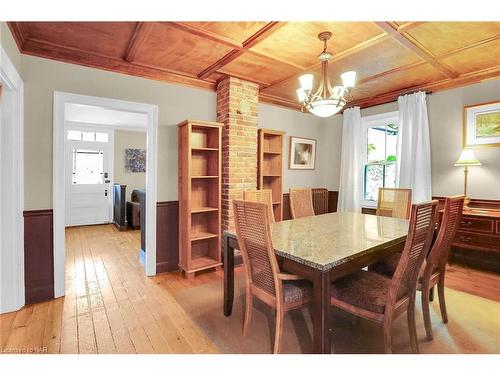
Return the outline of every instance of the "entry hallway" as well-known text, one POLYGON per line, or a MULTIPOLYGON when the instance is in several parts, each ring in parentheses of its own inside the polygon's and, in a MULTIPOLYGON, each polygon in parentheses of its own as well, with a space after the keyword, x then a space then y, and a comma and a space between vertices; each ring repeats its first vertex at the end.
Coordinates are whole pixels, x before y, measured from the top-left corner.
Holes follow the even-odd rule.
MULTIPOLYGON (((140 240, 140 231, 119 232, 111 225, 67 228, 66 297, 26 306, 21 311, 0 315, 2 353, 28 351, 54 353, 268 353, 271 347, 274 323, 271 309, 257 304, 251 334, 244 341, 242 334, 242 313, 244 285, 242 270, 237 271, 234 314, 227 319, 222 314, 222 271, 204 273, 191 280, 184 279, 178 272, 166 273, 150 278, 146 277, 137 256, 140 240)), ((420 304, 417 304, 417 329, 421 353, 498 353, 500 349, 500 299, 500 276, 454 266, 448 267, 446 292, 450 323, 444 325, 440 319, 437 298, 431 305, 432 321, 435 338, 431 343, 425 339, 420 304)), ((381 333, 367 321, 358 321, 335 310, 333 319, 334 339, 334 350, 339 353, 383 352, 381 333)), ((311 326, 308 311, 290 315, 285 322, 283 353, 309 352, 311 326)), ((394 353, 409 353, 406 318, 402 317, 396 321, 393 331, 394 353)))

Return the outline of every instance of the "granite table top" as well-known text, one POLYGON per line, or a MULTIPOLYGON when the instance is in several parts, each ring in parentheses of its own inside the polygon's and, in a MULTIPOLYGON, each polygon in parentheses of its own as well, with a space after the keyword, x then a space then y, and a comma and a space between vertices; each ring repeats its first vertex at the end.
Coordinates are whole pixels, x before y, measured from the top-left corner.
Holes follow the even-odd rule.
MULTIPOLYGON (((321 270, 326 271, 361 255, 388 247, 404 241, 407 237, 409 220, 347 212, 338 212, 278 222, 271 224, 273 247, 278 255, 321 270)), ((226 235, 235 237, 235 231, 224 231, 226 235)))

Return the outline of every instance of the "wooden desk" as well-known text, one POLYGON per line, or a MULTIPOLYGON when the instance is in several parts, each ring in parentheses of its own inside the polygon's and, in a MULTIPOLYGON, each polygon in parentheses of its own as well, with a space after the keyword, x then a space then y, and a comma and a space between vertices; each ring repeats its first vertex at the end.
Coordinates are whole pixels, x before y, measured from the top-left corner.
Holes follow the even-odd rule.
MULTIPOLYGON (((355 213, 330 213, 328 214, 278 222, 271 225, 272 240, 281 270, 300 275, 313 282, 313 349, 315 353, 330 353, 331 348, 330 335, 330 286, 331 282, 345 275, 369 265, 380 259, 403 249, 408 230, 408 220, 355 213)), ((223 236, 224 252, 224 316, 231 316, 234 294, 234 249, 238 247, 235 232, 225 231, 223 236)))

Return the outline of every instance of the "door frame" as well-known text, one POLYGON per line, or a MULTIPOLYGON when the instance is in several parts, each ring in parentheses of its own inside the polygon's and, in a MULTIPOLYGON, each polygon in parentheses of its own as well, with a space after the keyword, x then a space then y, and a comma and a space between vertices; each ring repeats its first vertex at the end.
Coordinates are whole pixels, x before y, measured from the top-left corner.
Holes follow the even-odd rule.
MULTIPOLYGON (((65 135, 67 130, 76 129, 83 131, 106 132, 108 135, 108 165, 109 163, 108 171, 110 171, 111 177, 107 178, 110 180, 108 194, 109 192, 108 204, 109 202, 108 210, 110 219, 109 223, 113 223, 113 196, 114 174, 114 138, 115 128, 111 125, 101 125, 84 123, 72 121, 65 121, 65 135)), ((68 184, 69 178, 66 181, 65 193, 67 198, 70 188, 68 184)), ((70 141, 68 141, 65 136, 65 156, 67 151, 66 147, 70 141)), ((65 212, 65 222, 68 220, 65 212)), ((65 165, 67 168, 67 172, 69 169, 69 165, 65 165)))
POLYGON ((4 153, 0 152, 0 246, 2 254, 0 259, 1 289, 0 314, 20 309, 25 303, 24 268, 24 220, 23 216, 24 204, 24 88, 23 81, 6 52, 0 43, 0 81, 3 87, 4 95, 7 90, 11 98, 10 106, 3 104, 1 111, 7 111, 11 121, 2 124, 0 115, 0 141, 7 140, 8 149, 4 153))
POLYGON ((65 104, 70 103, 97 106, 115 110, 147 114, 147 141, 146 192, 146 241, 145 270, 146 275, 151 276, 156 274, 156 213, 157 191, 157 155, 158 111, 157 105, 125 101, 122 100, 75 94, 58 91, 54 91, 53 118, 53 171, 63 171, 63 173, 53 173, 54 257, 54 294, 56 298, 65 295, 65 265, 66 259, 65 236, 65 206, 66 202, 65 191, 65 157, 64 153, 65 137, 65 104))

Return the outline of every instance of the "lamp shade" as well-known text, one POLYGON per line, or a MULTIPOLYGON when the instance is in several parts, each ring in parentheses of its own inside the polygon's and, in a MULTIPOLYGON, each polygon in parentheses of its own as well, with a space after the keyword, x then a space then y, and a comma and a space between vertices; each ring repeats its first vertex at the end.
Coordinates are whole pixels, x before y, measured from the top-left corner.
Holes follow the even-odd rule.
POLYGON ((354 87, 355 83, 356 73, 355 71, 349 71, 342 74, 341 73, 341 77, 343 84, 343 86, 347 88, 351 88, 354 87))
POLYGON ((304 101, 306 98, 306 92, 301 88, 300 88, 296 90, 297 95, 300 102, 304 102, 304 101))
POLYGON ((463 149, 458 160, 456 161, 454 165, 457 166, 477 166, 481 165, 481 162, 476 158, 472 149, 463 149))
POLYGON ((333 100, 317 100, 319 101, 312 102, 310 112, 317 116, 322 117, 329 117, 339 112, 344 106, 338 105, 337 106, 337 102, 333 100))
POLYGON ((312 90, 313 82, 313 74, 304 74, 299 77, 299 79, 302 90, 307 91, 308 91, 312 90))

